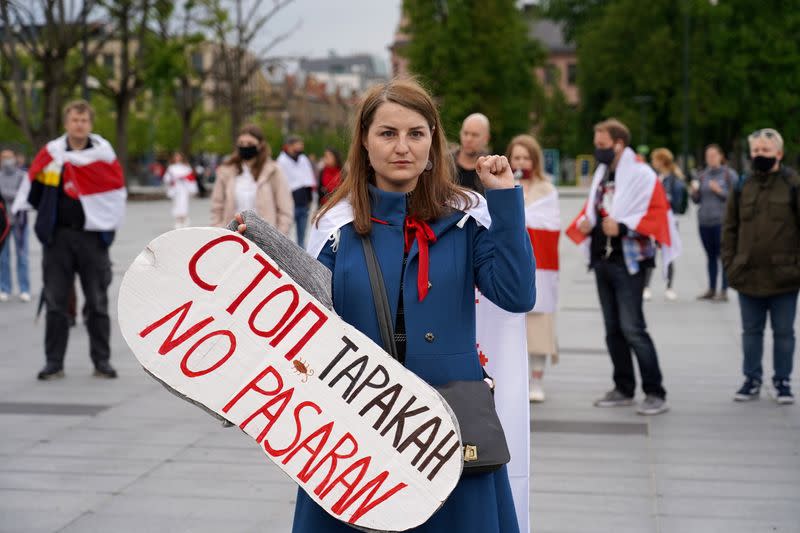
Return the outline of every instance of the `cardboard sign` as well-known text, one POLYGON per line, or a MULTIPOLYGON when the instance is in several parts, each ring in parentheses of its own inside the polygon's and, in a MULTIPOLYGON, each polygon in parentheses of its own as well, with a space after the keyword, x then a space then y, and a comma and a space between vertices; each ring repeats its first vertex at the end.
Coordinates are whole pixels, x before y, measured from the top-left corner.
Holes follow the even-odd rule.
POLYGON ((118 317, 123 336, 146 371, 175 391, 238 426, 258 443, 267 456, 296 482, 331 515, 354 526, 369 530, 402 531, 423 524, 443 503, 459 480, 462 468, 461 442, 457 422, 439 393, 397 362, 367 337, 320 304, 251 241, 228 230, 216 228, 190 228, 168 232, 153 240, 130 266, 120 287, 118 317))

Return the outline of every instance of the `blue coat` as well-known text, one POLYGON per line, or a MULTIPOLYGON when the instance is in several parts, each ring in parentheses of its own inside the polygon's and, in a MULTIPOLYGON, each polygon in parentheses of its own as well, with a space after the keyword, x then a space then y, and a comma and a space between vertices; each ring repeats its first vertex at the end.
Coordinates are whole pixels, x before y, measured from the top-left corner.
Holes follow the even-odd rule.
MULTIPOLYGON (((465 214, 458 210, 429 224, 438 239, 430 245, 429 292, 423 302, 419 302, 417 293, 418 249, 416 241, 411 247, 402 284, 407 338, 405 365, 428 383, 436 385, 455 380, 481 380, 483 376, 476 349, 474 290, 476 285, 486 297, 509 312, 527 312, 535 305, 535 276, 534 257, 525 225, 522 190, 517 189, 487 190, 486 197, 493 225, 487 230, 470 218, 463 228, 456 226, 465 214)), ((504 467, 495 473, 462 478, 443 506, 423 525, 412 532, 515 533, 519 531, 507 473, 504 467)), ((333 272, 332 289, 334 308, 341 317, 381 345, 381 340, 363 250, 359 237, 351 224, 344 225, 335 253, 329 242, 317 258, 333 272)), ((405 194, 384 192, 372 187, 372 216, 389 223, 385 225, 373 223, 371 236, 382 272, 393 316, 397 312, 404 250, 403 225, 406 213, 405 194)), ((293 533, 351 533, 356 530, 331 517, 299 488, 293 526, 293 533)))

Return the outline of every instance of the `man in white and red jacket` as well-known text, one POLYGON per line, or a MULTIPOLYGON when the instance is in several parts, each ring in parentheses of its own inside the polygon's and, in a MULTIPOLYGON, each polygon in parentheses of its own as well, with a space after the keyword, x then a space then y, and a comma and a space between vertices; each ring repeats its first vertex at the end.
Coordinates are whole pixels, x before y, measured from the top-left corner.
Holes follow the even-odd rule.
POLYGON ((45 340, 46 365, 38 375, 40 381, 63 377, 63 365, 69 333, 68 301, 77 273, 85 299, 84 315, 90 339, 90 354, 97 377, 114 378, 118 375, 110 364, 110 325, 107 290, 112 276, 108 249, 124 217, 126 194, 123 172, 110 143, 98 135, 92 134, 93 110, 87 102, 79 100, 68 104, 64 111, 65 135, 49 142, 39 152, 29 168, 30 190, 28 201, 38 212, 34 231, 43 245, 43 262, 44 299, 47 306, 45 340))
POLYGON ((680 241, 664 189, 651 168, 639 160, 629 146, 630 136, 628 128, 618 120, 610 119, 596 125, 594 134, 595 156, 599 164, 595 172, 587 203, 565 233, 574 241, 581 245, 594 272, 606 330, 606 343, 612 360, 615 388, 594 403, 598 407, 632 406, 636 385, 631 350, 636 356, 646 397, 637 410, 638 414, 653 415, 668 411, 656 349, 647 329, 643 311, 643 294, 646 268, 654 266, 655 240, 663 249, 664 269, 680 252, 680 241))

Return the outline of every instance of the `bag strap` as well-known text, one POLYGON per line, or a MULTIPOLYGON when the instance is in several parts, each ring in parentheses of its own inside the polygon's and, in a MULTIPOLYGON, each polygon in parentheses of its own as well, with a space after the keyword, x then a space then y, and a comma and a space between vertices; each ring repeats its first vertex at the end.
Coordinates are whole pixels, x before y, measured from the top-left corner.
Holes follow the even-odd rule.
POLYGON ((379 326, 383 347, 394 359, 398 359, 397 347, 394 341, 394 330, 391 318, 391 312, 382 275, 374 249, 371 240, 369 236, 362 236, 361 239, 371 286, 376 314, 378 319, 379 326))

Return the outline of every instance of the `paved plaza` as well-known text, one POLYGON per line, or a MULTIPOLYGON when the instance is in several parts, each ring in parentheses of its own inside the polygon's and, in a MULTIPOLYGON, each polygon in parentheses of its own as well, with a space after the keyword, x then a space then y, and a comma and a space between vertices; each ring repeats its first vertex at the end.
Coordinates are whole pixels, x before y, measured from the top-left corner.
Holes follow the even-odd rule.
MULTIPOLYGON (((532 410, 532 531, 539 533, 800 533, 800 405, 779 407, 767 396, 750 404, 736 404, 730 399, 740 384, 741 348, 736 293, 728 304, 696 302, 694 297, 705 289, 705 266, 693 212, 680 220, 685 252, 676 265, 677 302, 665 302, 661 279, 653 280, 654 299, 646 305, 647 320, 660 356, 672 412, 650 419, 638 416, 633 408, 606 410, 592 408, 592 401, 611 387, 610 362, 604 347, 601 315, 592 276, 587 273, 578 249, 562 238, 561 310, 558 319, 561 363, 545 373, 548 401, 532 410)), ((172 227, 167 201, 129 202, 127 221, 112 249, 115 279, 111 289, 112 361, 121 376, 112 382, 91 377, 87 335, 82 323, 71 331, 64 380, 42 383, 34 379, 43 362, 43 320, 34 323, 35 305, 14 301, 0 305, 0 533, 170 532, 281 533, 290 531, 296 488, 250 439, 235 428, 226 429, 201 410, 173 396, 143 372, 121 337, 116 322, 116 295, 124 270, 149 240, 172 227)), ((41 248, 32 236, 31 273, 36 298, 41 286, 41 248)), ((193 223, 208 221, 208 200, 194 199, 191 206, 193 223)), ((573 195, 561 199, 564 224, 578 211, 581 200, 573 195)), ((765 357, 765 375, 771 375, 771 357, 765 357)))

